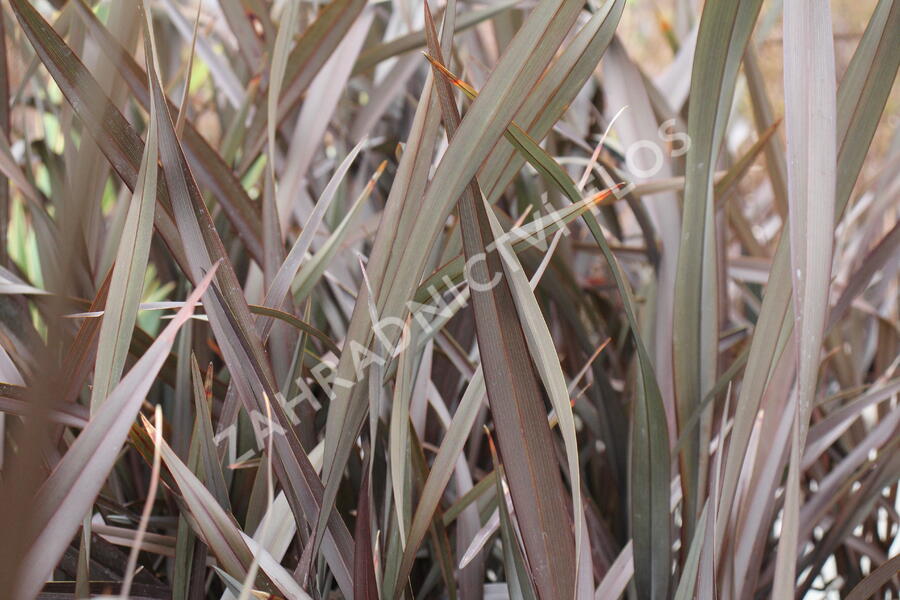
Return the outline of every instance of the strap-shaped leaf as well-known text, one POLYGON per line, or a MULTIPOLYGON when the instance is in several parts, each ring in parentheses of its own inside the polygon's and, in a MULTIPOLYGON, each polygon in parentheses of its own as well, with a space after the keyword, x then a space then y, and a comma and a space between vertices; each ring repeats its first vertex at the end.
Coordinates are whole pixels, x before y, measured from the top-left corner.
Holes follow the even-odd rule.
POLYGON ((797 391, 799 406, 795 413, 790 452, 790 466, 785 491, 785 502, 776 559, 774 597, 782 597, 794 594, 801 494, 800 485, 800 458, 804 451, 810 414, 817 387, 820 357, 830 288, 835 215, 836 103, 834 48, 829 2, 813 1, 806 3, 786 3, 784 10, 784 64, 786 143, 787 150, 789 226, 792 282, 798 362, 797 391))
MULTIPOLYGON (((134 191, 122 233, 109 286, 109 292, 100 329, 91 396, 91 409, 99 407, 121 376, 135 323, 142 294, 152 235, 157 192, 158 132, 159 109, 151 100, 147 138, 134 191)), ((151 57, 147 55, 148 66, 151 57)))
MULTIPOLYGON (((713 2, 705 4, 700 22, 692 72, 687 134, 691 142, 686 158, 684 201, 681 239, 675 288, 673 331, 673 352, 677 415, 679 423, 685 422, 716 382, 718 361, 718 286, 713 201, 713 176, 730 110, 740 63, 761 6, 761 0, 738 0, 733 2, 713 2)), ((693 537, 693 527, 703 503, 700 492, 700 454, 703 450, 701 431, 698 427, 686 441, 679 459, 684 500, 686 526, 682 538, 684 544, 693 537)))

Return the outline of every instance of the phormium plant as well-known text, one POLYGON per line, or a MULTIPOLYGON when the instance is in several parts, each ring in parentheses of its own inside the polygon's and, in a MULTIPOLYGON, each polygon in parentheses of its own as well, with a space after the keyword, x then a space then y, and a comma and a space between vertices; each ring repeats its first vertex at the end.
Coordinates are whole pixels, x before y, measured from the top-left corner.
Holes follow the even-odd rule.
POLYGON ((897 598, 900 593, 900 402, 900 242, 896 74, 900 63, 900 2, 732 0, 2 0, 0 21, 0 597, 19 600, 106 597, 149 599, 616 599, 897 598))

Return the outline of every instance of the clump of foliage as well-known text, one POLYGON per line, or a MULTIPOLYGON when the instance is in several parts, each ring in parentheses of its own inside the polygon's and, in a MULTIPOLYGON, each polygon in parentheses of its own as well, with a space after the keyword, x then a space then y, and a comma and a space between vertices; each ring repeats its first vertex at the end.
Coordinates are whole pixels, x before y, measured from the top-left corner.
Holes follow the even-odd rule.
POLYGON ((897 597, 900 351, 897 98, 891 94, 900 61, 900 3, 868 1, 860 34, 835 49, 842 8, 825 1, 673 0, 658 7, 622 0, 324 0, 38 0, 7 0, 0 5, 0 461, 0 587, 9 598, 336 598, 589 599, 897 597))

